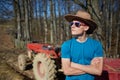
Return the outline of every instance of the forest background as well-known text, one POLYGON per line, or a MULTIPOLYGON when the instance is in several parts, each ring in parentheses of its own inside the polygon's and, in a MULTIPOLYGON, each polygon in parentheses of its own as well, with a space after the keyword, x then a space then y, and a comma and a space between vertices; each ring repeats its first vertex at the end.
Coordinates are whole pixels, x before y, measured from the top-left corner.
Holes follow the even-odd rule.
POLYGON ((110 57, 120 57, 120 0, 0 0, 0 25, 4 25, 4 27, 9 27, 8 31, 8 34, 12 36, 12 41, 14 42, 14 46, 15 48, 24 49, 26 48, 26 44, 33 41, 37 41, 40 43, 48 43, 55 46, 59 46, 66 40, 71 38, 72 37, 70 33, 69 23, 64 19, 64 16, 67 14, 75 14, 77 10, 82 9, 87 11, 91 14, 92 18, 96 21, 98 25, 98 29, 91 35, 90 36, 101 41, 102 42, 105 55, 105 56, 110 57))

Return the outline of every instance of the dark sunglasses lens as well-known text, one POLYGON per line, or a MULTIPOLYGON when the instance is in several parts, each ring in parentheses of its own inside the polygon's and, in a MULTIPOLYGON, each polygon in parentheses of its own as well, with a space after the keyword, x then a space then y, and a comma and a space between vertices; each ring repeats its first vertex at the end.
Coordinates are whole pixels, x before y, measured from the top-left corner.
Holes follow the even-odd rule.
POLYGON ((80 27, 80 23, 78 22, 70 22, 70 28, 74 23, 76 27, 80 27))
POLYGON ((75 23, 72 22, 70 22, 70 26, 71 26, 75 23))
POLYGON ((80 27, 80 23, 78 22, 70 22, 70 25, 71 27, 74 23, 76 27, 80 27))
POLYGON ((81 24, 76 22, 75 25, 77 27, 81 26, 79 25, 81 24))

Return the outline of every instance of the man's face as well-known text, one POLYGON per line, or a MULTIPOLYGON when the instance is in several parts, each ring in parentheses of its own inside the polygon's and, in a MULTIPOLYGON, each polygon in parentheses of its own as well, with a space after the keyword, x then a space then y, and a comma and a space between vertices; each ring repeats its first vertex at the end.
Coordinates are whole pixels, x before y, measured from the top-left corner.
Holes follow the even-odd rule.
POLYGON ((74 21, 70 23, 71 31, 72 35, 74 36, 81 35, 85 33, 86 33, 86 31, 90 28, 82 22, 75 20, 74 21))

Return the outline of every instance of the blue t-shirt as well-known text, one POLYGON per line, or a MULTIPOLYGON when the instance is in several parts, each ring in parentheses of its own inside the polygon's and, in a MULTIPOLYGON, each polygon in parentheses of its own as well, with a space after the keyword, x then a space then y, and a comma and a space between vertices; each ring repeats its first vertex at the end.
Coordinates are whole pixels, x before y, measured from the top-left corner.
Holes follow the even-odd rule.
MULTIPOLYGON (((62 45, 61 50, 61 58, 66 58, 70 59, 71 62, 74 62, 79 64, 88 65, 90 64, 92 59, 96 57, 103 57, 103 51, 102 46, 100 42, 89 37, 88 37, 86 41, 82 43, 79 42, 75 39, 77 38, 73 38, 64 42, 62 45)), ((94 80, 94 76, 90 74, 83 74, 81 75, 74 75, 66 76, 66 80, 94 80)))

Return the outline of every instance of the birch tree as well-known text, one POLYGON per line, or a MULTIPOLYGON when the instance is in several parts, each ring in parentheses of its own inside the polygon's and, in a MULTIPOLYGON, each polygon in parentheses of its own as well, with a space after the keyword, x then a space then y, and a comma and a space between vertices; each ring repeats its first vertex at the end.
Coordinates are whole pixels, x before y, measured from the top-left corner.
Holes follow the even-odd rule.
POLYGON ((30 40, 29 30, 30 32, 29 28, 30 27, 29 23, 30 25, 29 20, 29 11, 30 13, 29 8, 30 4, 29 6, 30 2, 29 0, 25 0, 25 4, 24 2, 25 8, 25 22, 26 26, 25 24, 25 29, 24 33, 26 41, 30 41, 30 40))
POLYGON ((15 0, 13 1, 14 7, 14 11, 16 14, 16 19, 17 25, 16 23, 17 29, 15 42, 15 46, 17 47, 20 47, 21 33, 21 21, 20 23, 21 14, 20 9, 19 0, 15 0))
POLYGON ((53 9, 53 6, 52 8, 53 4, 52 0, 49 0, 50 4, 50 14, 51 18, 50 21, 50 42, 53 43, 54 42, 53 37, 54 37, 53 30, 53 11, 52 13, 53 9))
POLYGON ((44 42, 47 43, 47 36, 48 32, 47 23, 47 2, 48 1, 44 0, 44 5, 43 9, 44 13, 43 20, 44 18, 44 29, 45 31, 44 42))

